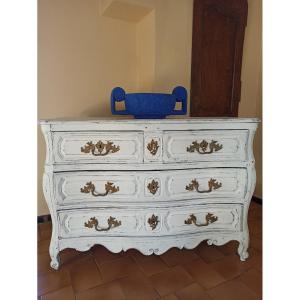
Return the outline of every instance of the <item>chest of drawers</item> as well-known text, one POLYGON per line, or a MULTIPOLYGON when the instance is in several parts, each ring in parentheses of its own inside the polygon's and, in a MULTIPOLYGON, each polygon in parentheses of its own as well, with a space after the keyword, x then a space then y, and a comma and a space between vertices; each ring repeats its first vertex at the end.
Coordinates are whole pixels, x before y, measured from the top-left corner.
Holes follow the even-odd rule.
POLYGON ((239 242, 238 253, 242 261, 248 257, 249 235, 247 221, 248 210, 255 185, 255 168, 252 144, 258 120, 242 118, 188 118, 182 119, 148 120, 118 119, 74 120, 50 120, 40 121, 47 147, 43 185, 44 193, 52 218, 52 234, 50 246, 51 266, 56 270, 59 266, 59 252, 66 248, 73 248, 84 252, 96 244, 101 244, 113 252, 134 248, 146 255, 163 253, 172 247, 192 249, 205 240, 210 244, 221 245, 235 239, 239 242))

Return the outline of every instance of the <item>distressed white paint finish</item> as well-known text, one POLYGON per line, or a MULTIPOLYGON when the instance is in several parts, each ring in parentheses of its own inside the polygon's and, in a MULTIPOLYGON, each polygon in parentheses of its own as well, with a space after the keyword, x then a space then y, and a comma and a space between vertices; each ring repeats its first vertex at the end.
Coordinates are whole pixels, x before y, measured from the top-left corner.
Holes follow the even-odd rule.
POLYGON ((112 204, 116 202, 147 202, 151 201, 158 202, 189 199, 203 199, 203 204, 208 199, 216 199, 221 202, 226 201, 227 198, 234 198, 238 201, 243 201, 246 193, 247 168, 211 168, 204 169, 149 171, 129 171, 119 172, 113 171, 67 172, 54 174, 55 192, 57 204, 65 206, 72 204, 87 204, 102 203, 106 202, 112 204), (117 192, 108 194, 104 196, 94 196, 90 193, 82 193, 80 189, 85 186, 87 182, 91 182, 95 185, 97 193, 105 193, 105 184, 109 182, 113 183, 115 187, 120 189, 117 192), (199 189, 203 191, 208 190, 208 183, 211 178, 216 179, 218 183, 222 184, 221 187, 208 193, 199 193, 196 191, 190 191, 185 188, 190 184, 192 180, 196 179, 199 184, 199 189), (154 194, 151 193, 148 186, 153 180, 158 183, 158 188, 154 194))
MULTIPOLYGON (((80 170, 89 171, 95 170, 94 171, 104 170, 113 171, 111 170, 120 171, 126 171, 130 170, 134 171, 141 170, 145 171, 156 170, 176 170, 180 169, 205 168, 217 168, 221 167, 228 168, 234 167, 235 168, 246 168, 253 162, 246 160, 248 161, 215 161, 207 162, 209 161, 197 162, 186 162, 166 163, 158 162, 154 164, 153 162, 145 162, 142 164, 137 163, 133 164, 123 163, 115 164, 113 163, 107 164, 90 163, 82 165, 81 163, 75 164, 71 163, 59 164, 54 164, 50 167, 54 172, 77 171, 82 171, 80 170)), ((47 164, 45 167, 48 168, 47 164)))
POLYGON ((236 131, 230 130, 216 130, 212 131, 206 130, 199 130, 190 132, 180 131, 168 131, 164 133, 164 162, 178 162, 201 161, 214 161, 218 160, 231 161, 237 160, 244 161, 246 158, 246 147, 248 134, 248 130, 240 130, 236 131), (195 140, 199 143, 204 140, 209 143, 213 140, 222 146, 223 148, 210 154, 200 154, 196 151, 194 152, 187 152, 187 147, 191 145, 195 140))
POLYGON ((72 162, 79 163, 127 163, 134 163, 143 162, 143 132, 133 132, 135 133, 128 132, 121 134, 116 132, 104 133, 84 132, 76 133, 53 133, 54 155, 54 159, 56 163, 72 162), (85 146, 89 142, 97 143, 99 141, 106 143, 109 141, 113 141, 115 146, 121 147, 119 151, 103 156, 95 156, 91 153, 85 153, 81 151, 81 148, 85 146))
POLYGON ((45 196, 53 222, 53 229, 50 247, 51 265, 56 270, 59 266, 59 251, 69 247, 82 251, 87 250, 95 244, 102 244, 113 252, 134 248, 146 255, 163 253, 172 247, 192 249, 205 239, 209 244, 221 245, 231 240, 239 241, 238 252, 242 261, 248 257, 249 234, 247 221, 248 209, 255 185, 255 171, 252 144, 258 120, 243 118, 188 118, 183 119, 149 120, 115 119, 81 120, 56 120, 40 121, 47 145, 47 151, 43 184, 45 196), (91 154, 82 153, 81 149, 89 140, 95 143, 100 140, 111 141, 120 146, 120 151, 106 156, 95 157, 91 154), (194 140, 200 142, 204 139, 209 142, 215 140, 223 145, 223 149, 211 154, 188 153, 186 149, 194 140), (108 180, 120 188, 118 192, 102 197, 95 197, 90 194, 81 193, 80 189, 90 180, 95 184, 97 192, 104 192, 104 185, 108 180), (107 227, 107 219, 111 216, 122 222, 120 226, 106 231, 98 231, 83 225, 92 217, 97 217, 101 228, 107 227), (221 187, 209 193, 201 193, 185 190, 192 179, 199 181, 199 190, 206 189, 210 177, 222 183, 221 187), (184 221, 193 213, 199 222, 205 225, 205 217, 209 212, 218 217, 217 221, 206 226, 197 227, 193 224, 187 225, 184 221), (156 154, 152 155, 146 147, 153 140, 158 142, 159 147, 156 154), (149 192, 148 185, 152 180, 159 182, 159 188, 154 195, 149 192), (154 231, 147 221, 153 214, 158 217, 159 222, 154 231))
POLYGON ((109 209, 69 210, 59 212, 59 220, 60 226, 59 237, 65 238, 83 236, 147 236, 157 236, 186 234, 216 230, 222 230, 227 232, 234 231, 242 231, 241 217, 242 205, 227 205, 212 204, 208 205, 200 205, 181 207, 176 207, 171 210, 167 208, 153 209, 119 209, 113 208, 109 209), (96 217, 99 222, 99 228, 104 229, 108 227, 107 221, 110 216, 114 216, 117 221, 121 221, 121 225, 108 231, 97 231, 93 228, 83 226, 91 217, 96 217), (185 222, 192 213, 197 217, 197 223, 201 224, 205 223, 205 217, 209 212, 218 217, 218 221, 207 226, 198 227, 193 224, 185 224, 185 222), (159 224, 153 230, 147 220, 153 215, 158 216, 159 224))
POLYGON ((147 163, 155 162, 157 163, 162 162, 162 149, 163 151, 162 142, 163 139, 162 132, 145 132, 144 137, 144 162, 147 163), (148 147, 149 143, 150 145, 153 139, 154 142, 157 142, 158 147, 157 151, 154 156, 149 150, 148 147))
POLYGON ((203 232, 199 233, 173 236, 155 236, 144 239, 140 237, 117 237, 107 236, 95 237, 97 236, 88 237, 61 239, 59 241, 59 246, 60 250, 67 248, 73 248, 79 251, 86 251, 96 244, 100 244, 104 246, 113 253, 117 253, 121 251, 126 251, 133 248, 139 250, 142 254, 147 255, 155 254, 159 255, 164 253, 172 247, 191 249, 195 248, 201 242, 206 240, 209 245, 215 244, 216 245, 222 245, 232 240, 241 241, 241 234, 236 232, 210 231, 212 232, 203 232))

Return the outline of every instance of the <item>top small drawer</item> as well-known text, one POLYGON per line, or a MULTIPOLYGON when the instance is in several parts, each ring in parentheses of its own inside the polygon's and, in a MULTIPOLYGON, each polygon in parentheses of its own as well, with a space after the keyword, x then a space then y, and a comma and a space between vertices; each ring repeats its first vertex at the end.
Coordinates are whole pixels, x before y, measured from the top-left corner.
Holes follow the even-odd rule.
POLYGON ((244 161, 247 157, 246 148, 248 137, 248 130, 202 130, 198 131, 190 131, 186 132, 182 131, 166 131, 163 138, 164 142, 163 146, 164 150, 163 158, 164 162, 180 162, 203 161, 244 161))
POLYGON ((69 162, 86 163, 139 163, 143 161, 143 132, 83 132, 53 132, 53 138, 54 160, 57 163, 69 162))

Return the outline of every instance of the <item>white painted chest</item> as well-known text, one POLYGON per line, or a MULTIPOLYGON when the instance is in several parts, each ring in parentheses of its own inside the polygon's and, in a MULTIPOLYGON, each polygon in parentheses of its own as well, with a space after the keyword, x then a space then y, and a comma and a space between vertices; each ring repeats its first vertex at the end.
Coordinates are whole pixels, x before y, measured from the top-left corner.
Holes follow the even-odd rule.
POLYGON ((43 184, 45 197, 51 214, 53 226, 50 248, 51 266, 56 269, 59 267, 59 251, 71 247, 84 252, 97 243, 103 245, 113 252, 134 248, 146 255, 163 253, 172 247, 192 249, 205 239, 210 244, 221 245, 231 240, 239 241, 238 252, 242 261, 248 257, 249 235, 247 221, 248 210, 255 185, 255 169, 252 144, 258 120, 237 118, 188 118, 186 119, 142 120, 103 119, 93 120, 58 120, 40 121, 47 145, 47 151, 43 184))

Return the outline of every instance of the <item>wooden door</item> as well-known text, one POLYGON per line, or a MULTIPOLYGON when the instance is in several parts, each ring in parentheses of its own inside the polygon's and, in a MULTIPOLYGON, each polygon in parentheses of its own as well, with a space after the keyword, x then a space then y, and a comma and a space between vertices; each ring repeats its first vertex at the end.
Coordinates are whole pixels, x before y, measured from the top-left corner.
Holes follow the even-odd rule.
POLYGON ((221 116, 237 116, 241 90, 241 70, 243 47, 244 35, 247 19, 247 0, 194 0, 193 23, 192 57, 191 80, 191 103, 190 116, 197 116, 216 117, 221 116))

